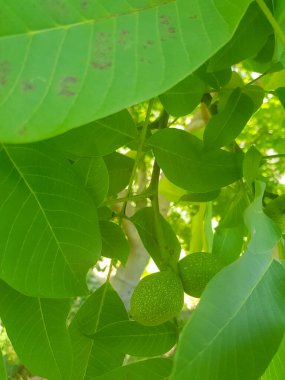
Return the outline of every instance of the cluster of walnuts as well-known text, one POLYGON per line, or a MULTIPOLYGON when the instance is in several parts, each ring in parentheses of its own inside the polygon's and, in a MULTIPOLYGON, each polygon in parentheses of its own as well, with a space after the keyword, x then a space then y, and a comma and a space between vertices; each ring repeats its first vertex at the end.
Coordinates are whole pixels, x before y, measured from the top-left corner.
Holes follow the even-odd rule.
POLYGON ((141 280, 134 290, 131 300, 131 315, 133 319, 142 324, 152 326, 160 324, 177 316, 183 307, 184 299, 184 292, 194 297, 200 297, 207 284, 210 280, 223 266, 219 259, 211 253, 197 252, 187 256, 178 262, 178 274, 170 269, 152 274, 145 277, 141 280))

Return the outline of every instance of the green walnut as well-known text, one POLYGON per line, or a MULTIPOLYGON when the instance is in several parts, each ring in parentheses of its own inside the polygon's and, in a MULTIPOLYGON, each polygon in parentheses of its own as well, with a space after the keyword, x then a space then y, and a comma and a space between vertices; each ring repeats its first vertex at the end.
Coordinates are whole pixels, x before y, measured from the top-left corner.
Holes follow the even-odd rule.
POLYGON ((222 269, 222 263, 217 257, 210 253, 200 252, 190 254, 178 262, 179 273, 183 284, 184 291, 189 295, 198 298, 200 298, 203 291, 208 283, 216 273, 222 269))
POLYGON ((282 234, 285 234, 285 194, 278 197, 272 201, 265 207, 264 212, 280 227, 282 234))
POLYGON ((130 301, 131 308, 130 313, 132 318, 136 321, 144 325, 153 326, 161 324, 177 316, 183 307, 184 299, 184 293, 182 284, 179 276, 172 271, 169 270, 165 271, 154 273, 143 278, 135 288, 130 301))

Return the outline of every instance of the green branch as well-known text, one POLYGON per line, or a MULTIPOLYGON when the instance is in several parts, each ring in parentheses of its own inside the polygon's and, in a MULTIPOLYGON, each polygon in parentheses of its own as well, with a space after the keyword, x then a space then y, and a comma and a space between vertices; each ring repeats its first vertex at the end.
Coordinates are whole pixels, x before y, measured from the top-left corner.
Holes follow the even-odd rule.
POLYGON ((285 48, 285 36, 281 28, 281 27, 274 17, 264 1, 265 0, 256 0, 257 3, 262 11, 274 30, 276 35, 279 39, 285 48))

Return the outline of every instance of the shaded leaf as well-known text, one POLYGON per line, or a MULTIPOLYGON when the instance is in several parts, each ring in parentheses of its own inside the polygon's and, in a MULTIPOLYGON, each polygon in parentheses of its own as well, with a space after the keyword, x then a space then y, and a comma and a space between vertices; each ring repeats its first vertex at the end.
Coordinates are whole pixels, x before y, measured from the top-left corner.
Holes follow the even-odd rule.
POLYGON ((99 224, 101 233, 102 241, 102 250, 101 255, 105 257, 112 258, 120 260, 123 265, 125 265, 130 252, 130 247, 128 241, 125 236, 121 228, 116 224, 112 222, 106 221, 100 221, 99 224))
POLYGON ((108 170, 109 176, 109 188, 108 195, 116 195, 121 191, 128 185, 134 163, 134 160, 125 155, 115 152, 111 154, 104 157, 104 160, 108 170))
POLYGON ((167 112, 171 115, 178 116, 183 116, 188 114, 192 112, 199 104, 206 89, 205 83, 198 77, 194 75, 190 75, 182 81, 177 84, 173 87, 162 94, 159 98, 167 112))
POLYGON ((85 279, 88 269, 95 264, 100 254, 101 242, 95 206, 91 198, 80 183, 71 166, 48 142, 28 145, 8 146, 1 146, 0 151, 1 166, 0 171, 0 233, 1 237, 0 246, 0 277, 13 287, 23 293, 32 296, 61 298, 84 294, 88 291, 85 279))
POLYGON ((2 0, 1 7, 0 47, 2 68, 0 117, 1 121, 0 141, 8 143, 30 141, 47 138, 113 113, 164 92, 198 68, 221 47, 230 40, 246 10, 252 0, 240 0, 238 4, 232 1, 214 3, 210 0, 201 2, 184 0, 168 0, 117 2, 102 0, 91 0, 87 3, 64 0, 60 2, 37 2, 26 0, 20 8, 17 0, 2 0), (77 47, 75 55, 73 46, 77 47))
POLYGON ((223 150, 205 151, 201 140, 187 132, 173 128, 159 131, 152 136, 148 141, 149 145, 153 148, 154 153, 159 165, 162 169, 168 179, 176 185, 192 192, 209 192, 230 184, 241 178, 241 174, 242 155, 228 152, 223 150))
POLYGON ((225 264, 229 264, 238 259, 242 252, 242 248, 244 243, 244 226, 239 225, 234 227, 227 227, 217 228, 214 235, 213 244, 213 248, 212 253, 220 258, 225 264))
POLYGON ((213 191, 202 193, 188 193, 182 196, 179 200, 179 201, 186 202, 208 202, 215 199, 219 196, 220 192, 220 189, 218 189, 213 191))
POLYGON ((82 158, 76 161, 72 166, 82 179, 83 183, 85 187, 91 195, 94 202, 96 206, 100 205, 105 198, 108 192, 109 186, 109 176, 107 168, 104 161, 102 157, 95 157, 91 158, 82 158))
POLYGON ((96 380, 143 380, 147 379, 156 380, 165 380, 169 376, 172 366, 172 362, 170 359, 158 358, 153 359, 145 360, 127 365, 116 369, 96 378, 96 380))
POLYGON ((124 358, 124 354, 119 353, 115 350, 101 342, 90 339, 85 336, 95 333, 106 325, 114 323, 118 321, 127 320, 128 316, 125 308, 117 293, 113 289, 109 283, 102 286, 93 293, 85 302, 81 307, 70 324, 69 330, 71 338, 74 358, 71 380, 90 380, 97 376, 114 368, 121 366, 124 358))
POLYGON ((65 380, 70 378, 72 362, 72 354, 70 340, 66 325, 66 321, 70 306, 69 300, 57 300, 34 298, 25 296, 15 291, 2 281, 0 281, 0 316, 15 350, 20 359, 31 372, 51 380, 65 380))
MULTIPOLYGON (((157 240, 156 230, 154 218, 154 212, 152 207, 147 207, 139 210, 133 215, 130 219, 135 226, 146 249, 149 253, 159 268, 161 267, 163 263, 160 254, 160 248, 159 244, 157 240)), ((162 215, 159 215, 159 219, 161 228, 163 233, 165 246, 164 248, 173 260, 173 261, 177 261, 180 255, 181 247, 179 242, 174 232, 168 222, 164 219, 162 215)))
POLYGON ((254 111, 253 102, 249 96, 242 92, 240 88, 236 88, 231 94, 226 104, 224 109, 210 119, 206 126, 203 137, 205 145, 208 148, 215 149, 226 145, 233 141, 238 136, 250 118, 254 111))
POLYGON ((134 356, 149 357, 161 355, 169 351, 175 344, 177 340, 177 329, 173 323, 169 322, 156 326, 145 326, 133 321, 121 321, 106 326, 97 332, 93 337, 95 340, 103 342, 108 346, 113 348, 120 352, 134 356))
POLYGON ((272 31, 272 28, 261 10, 257 4, 254 1, 249 7, 238 27, 232 39, 219 51, 210 59, 209 69, 214 70, 221 70, 231 66, 247 58, 254 57, 264 45, 269 35, 272 31))
POLYGON ((254 181, 259 175, 259 169, 261 162, 262 158, 262 154, 254 147, 256 146, 251 146, 246 153, 244 157, 243 164, 243 175, 249 186, 251 186, 254 181))
POLYGON ((234 263, 226 267, 211 280, 204 293, 198 306, 182 332, 178 346, 171 380, 183 380, 187 378, 194 380, 241 380, 256 380, 264 371, 274 355, 283 337, 285 322, 285 300, 284 296, 285 284, 285 273, 281 264, 271 258, 270 254, 263 255, 247 253, 234 263))
POLYGON ((136 127, 133 120, 128 112, 125 110, 102 119, 98 120, 65 133, 51 140, 58 145, 60 149, 67 153, 80 157, 86 157, 103 156, 113 152, 120 147, 135 139, 137 135, 136 127))

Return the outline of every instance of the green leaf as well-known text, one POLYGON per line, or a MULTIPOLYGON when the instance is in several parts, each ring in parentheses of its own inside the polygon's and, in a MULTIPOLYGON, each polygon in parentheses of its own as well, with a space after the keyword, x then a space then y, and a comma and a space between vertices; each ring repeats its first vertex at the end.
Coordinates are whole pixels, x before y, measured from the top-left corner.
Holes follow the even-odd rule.
POLYGON ((149 140, 149 144, 153 149, 154 153, 159 165, 162 169, 168 179, 176 185, 192 192, 209 192, 230 184, 241 178, 241 174, 242 155, 224 151, 225 150, 205 151, 202 141, 189 133, 178 129, 171 128, 159 131, 152 136, 149 140))
POLYGON ((100 205, 105 198, 108 192, 109 186, 109 176, 107 168, 105 163, 102 157, 95 157, 91 158, 81 158, 74 163, 73 166, 74 170, 78 173, 82 180, 85 187, 92 197, 96 206, 100 205))
POLYGON ((208 69, 209 61, 207 61, 204 65, 199 68, 195 73, 203 82, 214 89, 218 90, 223 86, 224 86, 228 83, 231 78, 232 73, 231 68, 228 68, 224 70, 219 71, 209 72, 208 69))
MULTIPOLYGON (((274 3, 274 15, 283 32, 283 35, 285 32, 285 9, 284 2, 281 0, 276 0, 274 3)), ((275 51, 275 59, 276 59, 282 63, 283 67, 285 66, 284 64, 285 56, 285 47, 283 41, 281 41, 277 36, 276 40, 275 51)))
POLYGON ((155 380, 163 380, 167 379, 171 371, 172 366, 172 362, 170 359, 160 358, 153 359, 145 360, 126 365, 116 369, 96 378, 96 380, 144 380, 148 379, 155 380))
POLYGON ((7 374, 3 358, 2 352, 0 349, 0 376, 1 380, 8 380, 7 375, 7 374))
POLYGON ((206 89, 205 83, 195 75, 191 75, 186 78, 167 91, 159 97, 164 107, 169 114, 176 116, 183 116, 191 113, 199 104, 206 89))
POLYGON ((209 192, 203 193, 188 193, 182 196, 179 200, 179 201, 186 202, 208 202, 215 199, 219 196, 220 192, 220 189, 216 190, 214 190, 209 192))
POLYGON ((0 141, 7 143, 26 142, 51 137, 73 128, 90 122, 162 93, 190 74, 230 40, 245 12, 252 0, 240 0, 239 3, 207 0, 202 2, 185 0, 132 0, 128 2, 115 2, 111 0, 91 0, 87 2, 72 2, 65 0, 59 3, 26 1, 19 7, 19 0, 1 0, 0 6, 1 14, 0 40, 1 60, 1 101, 0 116, 1 122, 0 141))
POLYGON ((171 380, 184 380, 190 378, 194 380, 256 380, 264 371, 277 350, 283 336, 285 323, 285 272, 281 264, 271 258, 270 254, 259 255, 259 254, 246 253, 237 261, 226 267, 213 278, 204 292, 200 302, 182 332, 178 346, 171 380))
POLYGON ((240 23, 232 39, 219 51, 210 59, 209 69, 214 70, 221 70, 231 66, 247 58, 254 57, 264 45, 269 35, 272 31, 272 28, 259 7, 254 1, 249 7, 246 13, 240 23))
POLYGON ((240 225, 233 227, 227 227, 217 228, 214 235, 213 244, 213 248, 212 253, 220 258, 225 264, 229 264, 238 259, 242 252, 242 248, 244 243, 244 227, 240 225))
POLYGON ((251 233, 251 239, 248 246, 248 250, 257 253, 261 254, 265 252, 270 251, 275 245, 281 237, 281 231, 271 219, 263 212, 262 201, 264 193, 265 188, 265 184, 259 181, 255 181, 255 199, 251 204, 246 210, 244 216, 245 222, 251 233))
POLYGON ((169 322, 156 326, 145 326, 133 321, 121 321, 106 326, 100 330, 93 336, 95 340, 98 340, 115 349, 120 352, 134 356, 149 357, 161 355, 167 352, 176 344, 177 338, 177 329, 173 323, 169 322))
POLYGON ((9 146, 1 145, 0 150, 0 159, 1 163, 0 174, 0 232, 1 236, 0 247, 0 277, 17 290, 27 295, 44 297, 61 298, 84 294, 88 291, 85 279, 88 269, 95 264, 100 254, 101 244, 96 208, 91 198, 81 185, 70 164, 55 150, 51 144, 45 142, 27 145, 9 146))
POLYGON ((280 87, 276 89, 275 92, 277 95, 284 109, 285 109, 285 87, 280 87))
POLYGON ((112 222, 106 221, 100 221, 99 223, 102 239, 102 250, 101 255, 110 258, 114 258, 120 260, 123 265, 125 265, 130 252, 130 247, 128 241, 125 236, 121 228, 116 224, 112 222))
POLYGON ((85 302, 81 307, 73 319, 69 328, 72 343, 74 360, 71 379, 74 380, 91 380, 105 372, 122 365, 124 357, 124 354, 119 353, 110 346, 107 346, 101 342, 87 338, 86 336, 94 334, 105 326, 120 321, 127 320, 128 316, 125 308, 120 298, 108 282, 94 292, 85 302))
MULTIPOLYGON (((159 268, 163 265, 160 254, 160 248, 158 240, 157 242, 156 228, 154 218, 154 211, 152 207, 147 207, 139 210, 130 218, 131 221, 135 226, 139 234, 144 246, 159 268)), ((164 248, 169 254, 173 261, 177 261, 179 259, 181 248, 180 244, 176 236, 169 223, 164 219, 162 215, 159 215, 159 219, 161 228, 163 233, 165 246, 164 248)))
POLYGON ((28 297, 15 291, 2 281, 0 281, 0 316, 15 350, 20 359, 31 372, 51 380, 65 380, 70 378, 72 362, 72 354, 70 340, 66 325, 66 321, 70 306, 69 300, 53 300, 28 297))
POLYGON ((250 187, 254 181, 259 175, 259 170, 262 158, 262 154, 254 147, 256 146, 251 146, 246 153, 244 157, 243 164, 243 175, 245 179, 250 187))
POLYGON ((159 194, 163 195, 166 199, 172 202, 176 202, 179 201, 182 196, 187 193, 185 190, 178 187, 171 182, 165 177, 163 176, 159 182, 159 194))
POLYGON ((69 154, 80 157, 88 157, 103 156, 113 152, 120 147, 135 139, 137 135, 137 130, 133 120, 128 112, 125 110, 115 114, 67 132, 51 140, 57 144, 60 149, 69 154))
POLYGON ((121 191, 128 185, 134 164, 134 160, 125 155, 115 152, 111 154, 104 157, 104 160, 108 170, 109 176, 109 188, 108 195, 117 195, 121 191))
POLYGON ((208 148, 215 149, 226 145, 233 141, 238 136, 250 118, 254 111, 254 106, 250 97, 242 92, 240 88, 236 88, 231 94, 226 104, 224 109, 212 117, 206 126, 203 137, 205 145, 208 148))
POLYGON ((285 378, 285 369, 284 365, 285 349, 285 337, 283 337, 283 339, 279 348, 265 372, 261 378, 261 380, 281 380, 285 378))

